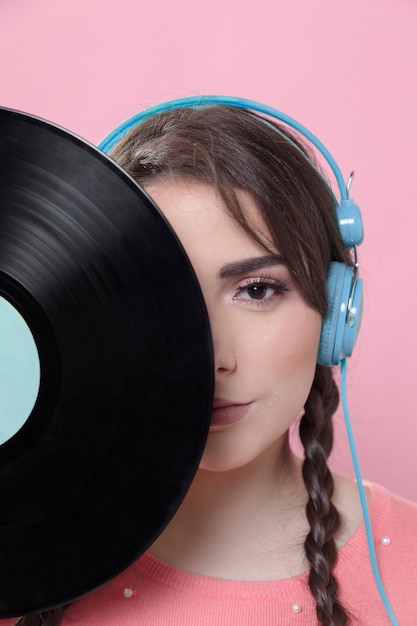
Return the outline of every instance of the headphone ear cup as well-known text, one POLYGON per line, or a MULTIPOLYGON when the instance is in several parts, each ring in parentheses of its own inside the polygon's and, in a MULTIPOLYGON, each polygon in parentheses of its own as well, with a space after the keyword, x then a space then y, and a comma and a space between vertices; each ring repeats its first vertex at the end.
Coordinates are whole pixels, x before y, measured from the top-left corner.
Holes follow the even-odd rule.
POLYGON ((362 280, 354 278, 353 269, 345 264, 338 262, 330 262, 327 277, 328 310, 323 320, 318 355, 318 363, 325 366, 338 365, 343 358, 351 356, 356 339, 359 332, 362 317, 363 297, 362 280), (351 306, 348 312, 348 306, 351 297, 351 306))

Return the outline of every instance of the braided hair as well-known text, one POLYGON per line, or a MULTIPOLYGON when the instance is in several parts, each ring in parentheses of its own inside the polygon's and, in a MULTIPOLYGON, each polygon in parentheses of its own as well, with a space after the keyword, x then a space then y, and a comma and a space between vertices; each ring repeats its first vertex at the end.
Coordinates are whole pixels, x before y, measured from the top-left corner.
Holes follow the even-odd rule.
POLYGON ((25 616, 21 618, 17 621, 16 626, 58 626, 61 622, 64 610, 64 607, 58 607, 58 608, 49 610, 41 613, 33 615, 25 616))
POLYGON ((340 517, 331 499, 333 494, 333 479, 327 464, 327 460, 332 448, 333 440, 333 428, 331 418, 337 406, 339 394, 330 369, 318 365, 313 385, 305 406, 305 411, 300 423, 299 431, 305 454, 302 470, 303 478, 308 494, 306 513, 310 528, 304 544, 305 553, 310 564, 309 587, 316 601, 317 615, 320 623, 333 626, 347 624, 347 617, 337 598, 338 584, 332 573, 337 557, 334 536, 340 524, 340 517))

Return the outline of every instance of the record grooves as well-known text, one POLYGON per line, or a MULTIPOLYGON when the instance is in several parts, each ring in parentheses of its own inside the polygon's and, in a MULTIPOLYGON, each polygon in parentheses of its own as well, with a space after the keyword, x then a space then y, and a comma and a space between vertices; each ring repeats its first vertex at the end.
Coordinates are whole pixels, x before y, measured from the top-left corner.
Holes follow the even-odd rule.
MULTIPOLYGON (((25 614, 70 602, 113 577, 139 556, 162 530, 182 500, 195 473, 205 443, 211 412, 213 377, 212 349, 207 315, 200 289, 189 261, 171 228, 145 192, 120 168, 93 146, 46 121, 15 111, 0 108, 0 295, 12 328, 28 327, 26 344, 39 356, 40 378, 38 393, 33 395, 34 406, 14 429, 13 415, 23 411, 11 386, 2 390, 9 398, 0 421, 0 618, 25 614), (8 425, 1 439, 2 425, 8 425)), ((27 364, 19 351, 11 349, 1 360, 0 380, 10 377, 9 362, 22 358, 22 373, 27 364)), ((29 378, 15 374, 16 388, 25 391, 29 378)))

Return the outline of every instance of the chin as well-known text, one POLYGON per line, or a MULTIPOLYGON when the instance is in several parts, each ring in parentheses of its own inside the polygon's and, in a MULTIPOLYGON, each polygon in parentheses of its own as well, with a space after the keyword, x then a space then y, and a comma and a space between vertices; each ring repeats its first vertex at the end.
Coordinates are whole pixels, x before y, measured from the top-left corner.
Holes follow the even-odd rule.
POLYGON ((261 450, 256 452, 248 451, 245 455, 245 451, 241 450, 239 454, 233 454, 230 450, 226 453, 222 453, 219 449, 211 451, 206 449, 199 464, 199 469, 201 470, 220 473, 223 472, 229 472, 251 466, 257 459, 261 459, 263 455, 261 450))
POLYGON ((211 455, 204 453, 199 465, 199 470, 214 472, 226 472, 236 470, 250 463, 252 459, 231 459, 229 455, 225 457, 218 455, 211 455))

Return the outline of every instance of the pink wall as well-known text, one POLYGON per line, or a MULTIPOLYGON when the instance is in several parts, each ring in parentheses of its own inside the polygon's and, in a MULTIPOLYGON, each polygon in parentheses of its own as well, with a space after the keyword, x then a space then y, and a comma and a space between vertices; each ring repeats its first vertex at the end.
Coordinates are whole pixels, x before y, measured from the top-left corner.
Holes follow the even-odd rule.
MULTIPOLYGON (((361 249, 362 275, 366 284, 366 309, 361 338, 350 364, 350 401, 363 475, 417 501, 417 430, 414 362, 417 340, 413 322, 417 317, 417 296, 413 252, 417 219, 414 191, 417 136, 417 3, 413 0, 352 0, 348 3, 331 0, 262 0, 255 5, 237 0, 211 0, 210 4, 186 0, 144 3, 139 0, 0 0, 0 104, 34 113, 60 124, 94 142, 125 117, 147 105, 173 97, 203 93, 219 93, 243 96, 268 103, 294 116, 316 133, 333 152, 346 176, 352 167, 357 171, 352 194, 363 209, 367 238, 361 249)), ((338 471, 352 472, 340 415, 337 419, 338 438, 333 462, 338 471)))

